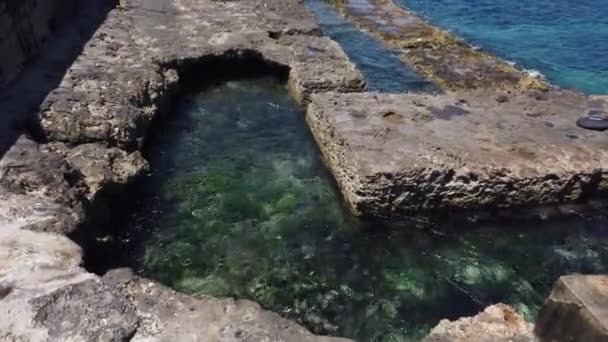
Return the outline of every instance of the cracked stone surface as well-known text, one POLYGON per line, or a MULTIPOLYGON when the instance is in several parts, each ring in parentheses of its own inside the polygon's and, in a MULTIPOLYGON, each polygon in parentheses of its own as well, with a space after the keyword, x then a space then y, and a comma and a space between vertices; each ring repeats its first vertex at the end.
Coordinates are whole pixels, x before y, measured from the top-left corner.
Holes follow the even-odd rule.
POLYGON ((35 232, 22 229, 16 225, 3 225, 0 231, 0 307, 0 341, 110 341, 123 340, 135 331, 137 321, 134 315, 134 309, 125 299, 109 290, 98 278, 79 267, 81 260, 81 248, 66 237, 58 234, 35 232))

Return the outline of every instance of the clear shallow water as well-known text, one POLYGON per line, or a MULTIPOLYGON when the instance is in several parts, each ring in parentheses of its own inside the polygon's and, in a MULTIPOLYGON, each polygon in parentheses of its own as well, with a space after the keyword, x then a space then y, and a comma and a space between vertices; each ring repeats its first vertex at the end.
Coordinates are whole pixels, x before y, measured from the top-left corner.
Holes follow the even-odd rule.
POLYGON ((455 32, 473 44, 504 58, 515 62, 527 69, 535 69, 543 73, 552 82, 563 87, 576 89, 591 94, 608 94, 608 3, 604 0, 540 0, 534 1, 494 0, 397 0, 397 2, 429 19, 433 23, 455 32))
POLYGON ((484 307, 495 302, 510 303, 532 320, 557 275, 575 272, 595 273, 608 271, 608 221, 604 218, 585 219, 579 218, 515 226, 510 224, 477 226, 431 225, 411 225, 395 227, 359 222, 343 210, 330 178, 323 166, 303 120, 303 113, 288 96, 283 86, 271 79, 253 79, 222 83, 184 97, 182 103, 147 149, 153 173, 140 184, 143 200, 130 222, 130 231, 147 239, 133 239, 130 248, 133 265, 146 275, 184 292, 199 295, 230 296, 255 300, 265 307, 303 324, 316 332, 353 337, 360 341, 402 341, 420 338, 441 319, 475 314, 484 307))
POLYGON ((324 0, 306 0, 307 8, 315 14, 318 23, 323 31, 324 35, 328 36, 339 43, 351 61, 355 63, 366 79, 368 90, 387 93, 408 92, 437 92, 436 88, 432 83, 425 80, 400 60, 398 53, 384 46, 374 38, 362 32, 352 24, 348 22, 335 11, 331 5, 324 0))

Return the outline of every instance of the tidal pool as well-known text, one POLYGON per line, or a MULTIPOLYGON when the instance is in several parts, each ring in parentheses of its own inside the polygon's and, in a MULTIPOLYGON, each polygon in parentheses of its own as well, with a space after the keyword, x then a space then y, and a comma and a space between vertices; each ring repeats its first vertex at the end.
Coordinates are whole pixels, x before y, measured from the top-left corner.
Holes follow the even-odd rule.
POLYGON ((595 273, 608 271, 608 225, 605 217, 576 217, 557 221, 522 224, 465 225, 449 224, 388 224, 359 222, 344 209, 330 176, 324 167, 303 119, 303 112, 288 95, 284 86, 271 77, 234 81, 225 81, 184 96, 179 106, 146 149, 153 171, 139 184, 143 198, 129 221, 132 238, 128 248, 131 265, 145 275, 186 293, 197 295, 229 296, 250 299, 319 333, 352 337, 360 341, 402 341, 418 339, 441 319, 475 314, 486 306, 498 302, 510 303, 529 319, 533 319, 550 287, 558 275, 576 272, 595 273))

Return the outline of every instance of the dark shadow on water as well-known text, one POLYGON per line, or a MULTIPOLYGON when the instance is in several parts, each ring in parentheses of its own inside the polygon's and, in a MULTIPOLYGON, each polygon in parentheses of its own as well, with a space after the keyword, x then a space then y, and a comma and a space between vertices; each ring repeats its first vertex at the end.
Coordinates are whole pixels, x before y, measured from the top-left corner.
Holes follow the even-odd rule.
MULTIPOLYGON (((23 72, 11 84, 0 90, 0 159, 12 145, 19 135, 28 131, 28 125, 37 123, 31 121, 32 117, 39 109, 46 96, 59 85, 67 70, 77 58, 86 44, 106 18, 107 14, 114 6, 114 1, 100 0, 81 0, 78 4, 78 8, 76 14, 70 14, 60 20, 52 20, 48 23, 53 32, 40 51, 25 67, 23 72)), ((12 53, 9 51, 2 51, 1 53, 12 53)))

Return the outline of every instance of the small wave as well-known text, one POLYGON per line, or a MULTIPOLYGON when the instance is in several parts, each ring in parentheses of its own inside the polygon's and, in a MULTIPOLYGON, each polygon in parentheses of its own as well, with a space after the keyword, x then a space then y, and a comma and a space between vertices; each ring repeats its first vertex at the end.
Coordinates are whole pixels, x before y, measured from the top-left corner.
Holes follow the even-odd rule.
POLYGON ((528 75, 531 77, 540 79, 544 79, 546 78, 544 74, 543 75, 540 71, 533 69, 524 69, 523 71, 528 75))

